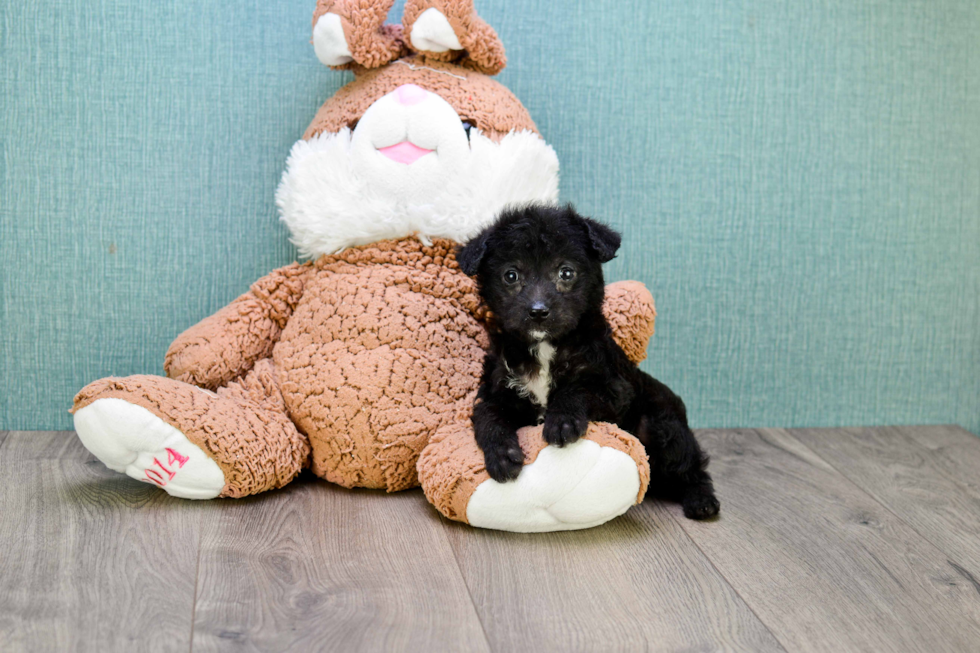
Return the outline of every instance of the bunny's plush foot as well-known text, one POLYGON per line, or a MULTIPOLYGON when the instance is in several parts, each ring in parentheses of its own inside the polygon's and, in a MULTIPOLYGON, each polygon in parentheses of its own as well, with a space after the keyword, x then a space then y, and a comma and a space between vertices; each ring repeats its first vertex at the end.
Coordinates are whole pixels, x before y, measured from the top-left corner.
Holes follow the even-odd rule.
POLYGON ((526 465, 514 481, 500 483, 491 479, 482 483, 474 490, 467 507, 467 520, 471 525, 487 528, 531 532, 584 529, 601 524, 623 513, 637 502, 640 481, 636 461, 624 452, 584 438, 564 447, 547 446, 542 449, 534 462, 526 465))
POLYGON ((650 467, 642 446, 634 437, 610 424, 592 422, 582 439, 562 447, 548 445, 543 439, 541 426, 523 428, 517 431, 525 463, 514 481, 500 482, 493 480, 485 469, 483 453, 476 444, 470 424, 461 422, 440 429, 422 452, 418 465, 419 479, 429 501, 446 517, 478 527, 521 532, 538 532, 582 529, 599 525, 624 513, 644 496, 649 481, 650 467))
POLYGON ((246 376, 214 392, 168 378, 142 375, 122 378, 107 378, 91 383, 76 395, 73 410, 76 430, 83 444, 109 468, 144 482, 154 483, 173 496, 196 499, 246 496, 282 486, 291 481, 308 462, 310 450, 308 439, 297 430, 286 414, 271 360, 260 360, 246 376))
POLYGON ((181 432, 146 409, 120 398, 106 397, 95 401, 75 412, 74 422, 77 433, 84 446, 109 468, 138 480, 157 485, 172 496, 191 499, 206 499, 218 497, 225 485, 224 474, 215 462, 181 432))

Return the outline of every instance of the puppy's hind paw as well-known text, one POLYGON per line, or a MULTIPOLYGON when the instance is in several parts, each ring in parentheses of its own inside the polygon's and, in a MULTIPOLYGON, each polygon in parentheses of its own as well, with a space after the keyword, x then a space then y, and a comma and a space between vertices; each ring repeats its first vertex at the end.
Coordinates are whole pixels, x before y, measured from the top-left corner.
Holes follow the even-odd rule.
POLYGON ((546 443, 562 447, 576 441, 585 433, 588 427, 587 417, 570 414, 558 413, 550 413, 546 415, 542 435, 546 443))
POLYGON ((696 520, 702 520, 712 518, 719 514, 720 508, 720 503, 713 493, 698 491, 694 491, 686 493, 682 500, 682 506, 685 517, 696 520))
POLYGON ((483 451, 486 470, 493 480, 502 483, 516 479, 522 470, 524 463, 524 454, 517 442, 502 445, 497 448, 483 451))

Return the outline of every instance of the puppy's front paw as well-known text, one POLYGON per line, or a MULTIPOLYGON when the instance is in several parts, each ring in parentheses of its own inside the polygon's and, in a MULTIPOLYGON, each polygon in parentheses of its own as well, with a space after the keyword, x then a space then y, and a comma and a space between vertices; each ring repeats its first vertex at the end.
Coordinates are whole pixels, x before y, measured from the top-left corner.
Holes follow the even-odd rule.
POLYGON ((485 467, 488 473, 493 480, 501 483, 516 479, 523 467, 524 461, 524 455, 518 443, 514 442, 504 443, 496 447, 484 450, 485 467))
POLYGON ((588 419, 583 415, 578 415, 567 413, 550 413, 546 414, 543 430, 543 438, 547 443, 562 447, 576 441, 586 432, 588 425, 588 419))

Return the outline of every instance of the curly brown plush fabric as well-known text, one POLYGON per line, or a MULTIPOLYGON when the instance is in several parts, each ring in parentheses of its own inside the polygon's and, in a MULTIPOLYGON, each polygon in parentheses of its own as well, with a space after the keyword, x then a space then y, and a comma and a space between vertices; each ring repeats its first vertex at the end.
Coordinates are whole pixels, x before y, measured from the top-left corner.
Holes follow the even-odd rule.
POLYGON ((417 485, 415 466, 418 454, 436 429, 454 418, 457 403, 475 388, 488 339, 482 322, 483 310, 473 281, 458 270, 451 241, 437 240, 429 247, 413 239, 377 243, 319 259, 291 322, 285 329, 272 355, 280 372, 285 403, 298 428, 309 435, 313 450, 312 471, 345 487, 374 487, 394 491, 417 485))
POLYGON ((312 21, 313 29, 324 14, 331 13, 339 17, 353 62, 330 67, 336 69, 378 68, 412 52, 419 52, 432 61, 451 62, 460 67, 489 75, 497 75, 506 65, 506 54, 502 43, 494 30, 478 16, 472 0, 408 0, 404 8, 402 25, 385 24, 386 18, 395 0, 318 0, 312 21), (419 16, 429 9, 436 9, 445 16, 464 50, 450 50, 443 52, 418 51, 411 45, 411 30, 419 16))
POLYGON ((494 30, 478 16, 472 0, 407 0, 403 15, 404 39, 409 48, 415 49, 411 43, 411 33, 414 23, 422 13, 431 8, 440 11, 446 18, 463 47, 462 51, 449 50, 441 53, 419 51, 433 60, 453 62, 460 66, 489 75, 497 75, 506 65, 506 54, 502 43, 494 30))
POLYGON ((656 312, 653 298, 645 285, 637 281, 621 281, 606 285, 603 312, 610 325, 614 339, 633 362, 638 364, 646 359, 648 342, 654 332, 656 312))
POLYGON ((487 75, 435 60, 422 55, 401 59, 380 69, 355 68, 356 79, 340 89, 322 105, 303 136, 306 141, 321 133, 334 133, 345 127, 353 127, 370 105, 403 84, 414 84, 439 95, 455 109, 461 120, 471 122, 491 140, 498 142, 509 132, 526 130, 539 133, 527 110, 508 89, 487 75))
MULTIPOLYGON (((419 458, 418 465, 419 481, 428 500, 440 513, 452 520, 467 522, 467 508, 471 496, 478 486, 491 478, 485 469, 483 454, 477 445, 468 417, 465 421, 456 421, 438 430, 419 458)), ((650 476, 649 461, 643 446, 637 439, 613 425, 604 422, 590 424, 584 439, 593 441, 601 446, 614 448, 627 454, 636 462, 640 477, 640 488, 636 503, 642 501, 648 487, 650 476)), ((518 436, 525 458, 525 465, 531 465, 546 445, 541 433, 542 426, 520 428, 518 436)))
POLYGON ((402 26, 383 24, 395 0, 318 0, 313 16, 314 29, 320 17, 329 12, 339 16, 347 44, 354 62, 338 66, 330 66, 335 69, 349 69, 359 66, 370 68, 382 66, 408 53, 408 50, 402 38, 402 26))
POLYGON ((239 297, 230 304, 178 336, 169 347, 165 357, 164 368, 168 377, 212 390, 244 374, 259 360, 271 356, 272 350, 303 292, 305 278, 312 265, 295 263, 274 271, 253 284, 249 292, 239 297))

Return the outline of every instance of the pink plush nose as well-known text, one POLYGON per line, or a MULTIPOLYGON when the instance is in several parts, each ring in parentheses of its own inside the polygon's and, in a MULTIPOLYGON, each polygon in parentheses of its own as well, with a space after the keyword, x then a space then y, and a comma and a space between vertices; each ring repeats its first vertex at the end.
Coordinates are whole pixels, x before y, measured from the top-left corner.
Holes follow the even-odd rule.
POLYGON ((419 86, 412 84, 406 84, 398 87, 395 91, 398 101, 403 105, 410 106, 418 103, 425 99, 427 92, 419 86))

